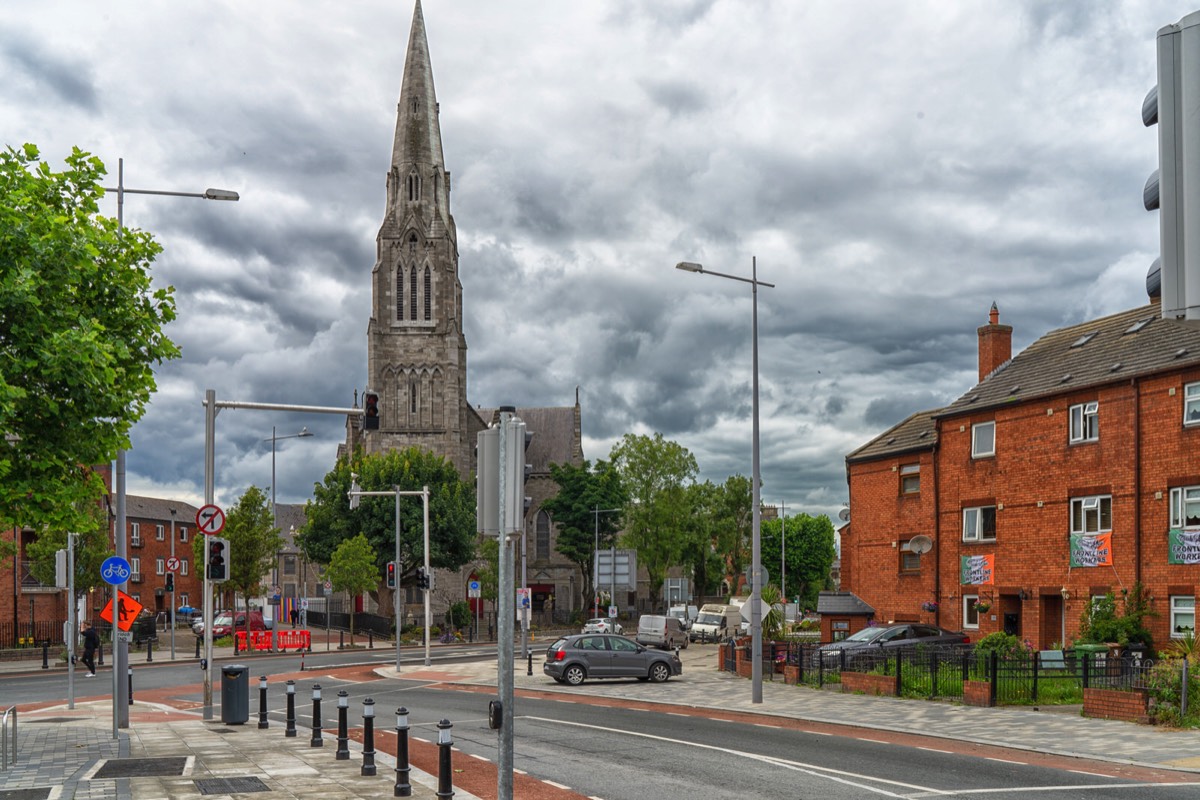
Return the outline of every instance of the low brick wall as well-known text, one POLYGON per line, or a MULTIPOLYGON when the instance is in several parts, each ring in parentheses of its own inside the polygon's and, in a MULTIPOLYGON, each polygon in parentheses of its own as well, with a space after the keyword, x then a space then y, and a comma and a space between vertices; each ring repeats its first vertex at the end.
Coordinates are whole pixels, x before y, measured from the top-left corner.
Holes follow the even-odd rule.
POLYGON ((895 696, 895 686, 896 680, 895 676, 891 676, 850 672, 840 672, 840 679, 843 692, 860 692, 871 695, 895 696))
POLYGON ((965 705, 980 707, 992 707, 994 704, 991 698, 991 686, 989 681, 978 681, 966 680, 963 685, 963 701, 965 705))
POLYGON ((1150 724, 1148 712, 1148 693, 1145 689, 1122 690, 1095 688, 1084 689, 1084 700, 1083 715, 1089 717, 1128 721, 1144 724, 1150 724))
POLYGON ((784 680, 785 684, 795 685, 799 683, 799 675, 800 673, 799 666, 795 665, 784 665, 783 670, 784 680))
POLYGON ((735 650, 736 669, 738 676, 749 679, 753 677, 753 662, 748 648, 743 646, 738 646, 735 650))

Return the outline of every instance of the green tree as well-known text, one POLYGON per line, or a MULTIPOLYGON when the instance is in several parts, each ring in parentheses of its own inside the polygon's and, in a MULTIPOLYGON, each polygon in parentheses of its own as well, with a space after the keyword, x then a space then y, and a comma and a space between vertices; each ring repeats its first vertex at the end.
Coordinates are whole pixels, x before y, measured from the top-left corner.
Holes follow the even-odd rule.
MULTIPOLYGON (((362 497, 358 509, 350 509, 348 494, 354 472, 363 491, 389 491, 398 486, 401 491, 419 491, 427 484, 430 490, 430 563, 433 568, 456 570, 474 558, 476 545, 474 485, 461 480, 454 466, 442 457, 420 448, 411 448, 366 456, 359 450, 349 459, 340 458, 335 466, 314 489, 314 499, 306 505, 307 522, 296 538, 310 560, 327 564, 338 544, 361 531, 377 555, 377 580, 371 595, 384 608, 392 609, 390 593, 380 589, 385 562, 394 559, 396 532, 395 497, 362 497)), ((415 575, 417 567, 423 564, 423 504, 420 496, 400 496, 401 527, 400 538, 401 583, 415 575)))
POLYGON ((118 229, 117 220, 98 215, 104 166, 99 159, 74 148, 60 173, 52 171, 32 144, 18 150, 8 147, 0 156, 0 356, 0 429, 6 434, 0 442, 0 528, 80 530, 91 524, 85 501, 97 501, 104 492, 103 482, 89 466, 111 462, 120 448, 128 447, 128 430, 142 416, 155 386, 154 365, 179 356, 179 349, 163 334, 163 326, 176 317, 171 289, 152 290, 149 266, 161 249, 148 232, 118 229))
MULTIPOLYGON (((831 520, 825 515, 812 516, 806 513, 786 517, 786 547, 783 551, 786 557, 786 587, 790 597, 798 597, 801 608, 815 608, 820 591, 829 585, 831 568, 835 557, 834 530, 831 520)), ((784 529, 783 521, 775 519, 762 521, 760 531, 761 559, 773 579, 780 576, 781 535, 784 529)))
POLYGON ((657 434, 651 436, 628 434, 613 449, 610 456, 619 473, 629 499, 625 512, 626 528, 621 540, 623 545, 636 550, 639 566, 648 572, 650 597, 658 605, 667 570, 679 563, 685 545, 690 515, 687 487, 693 482, 698 469, 694 456, 684 447, 657 434))
MULTIPOLYGON (((228 580, 218 586, 218 591, 233 594, 229 607, 237 608, 237 594, 247 598, 263 593, 264 579, 268 576, 277 554, 285 543, 278 529, 273 526, 268 497, 257 487, 251 485, 227 513, 225 527, 219 536, 229 541, 227 560, 228 580)), ((203 579, 207 563, 207 536, 195 536, 193 540, 194 565, 199 577, 203 579)))
MULTIPOLYGON (((75 588, 77 597, 83 596, 92 589, 106 585, 100 574, 100 567, 104 560, 113 554, 109 531, 107 514, 104 508, 91 501, 80 501, 79 517, 89 520, 88 524, 79 528, 75 546, 74 558, 75 588)), ((55 578, 55 552, 67 548, 67 532, 45 528, 27 548, 27 555, 31 562, 31 572, 42 584, 53 585, 55 578)))
POLYGON ((587 461, 578 466, 567 464, 550 466, 551 477, 559 487, 557 494, 544 502, 541 507, 548 512, 558 527, 556 550, 579 567, 583 576, 581 607, 590 606, 593 595, 594 560, 597 537, 601 550, 611 547, 621 526, 621 513, 596 513, 596 510, 621 509, 627 500, 618 472, 611 463, 600 460, 592 468, 587 461))
POLYGON ((726 570, 725 560, 717 545, 717 506, 721 489, 709 481, 691 484, 687 489, 687 504, 690 512, 688 516, 683 549, 681 556, 682 562, 690 567, 694 593, 701 598, 715 593, 726 570))
POLYGON ((716 543, 717 551, 725 556, 732 594, 738 594, 738 582, 751 561, 751 542, 753 515, 753 499, 750 479, 738 474, 729 477, 718 490, 715 507, 716 543))
MULTIPOLYGON (((352 598, 360 595, 364 592, 377 588, 380 578, 376 552, 364 534, 360 533, 354 537, 343 541, 337 546, 330 560, 327 575, 335 591, 346 591, 352 598)), ((354 645, 354 615, 350 613, 350 644, 354 645)))

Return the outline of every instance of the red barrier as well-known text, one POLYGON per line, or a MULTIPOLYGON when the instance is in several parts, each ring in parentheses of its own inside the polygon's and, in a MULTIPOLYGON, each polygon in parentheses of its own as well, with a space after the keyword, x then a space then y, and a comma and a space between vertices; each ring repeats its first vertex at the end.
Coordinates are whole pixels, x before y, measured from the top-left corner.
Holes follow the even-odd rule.
MULTIPOLYGON (((259 651, 271 651, 273 648, 273 639, 271 631, 250 631, 250 650, 259 651)), ((236 636, 237 636, 238 648, 241 652, 247 650, 245 631, 237 631, 236 636)))
POLYGON ((302 650, 311 650, 311 635, 309 630, 282 630, 277 633, 277 646, 279 650, 295 649, 302 650))

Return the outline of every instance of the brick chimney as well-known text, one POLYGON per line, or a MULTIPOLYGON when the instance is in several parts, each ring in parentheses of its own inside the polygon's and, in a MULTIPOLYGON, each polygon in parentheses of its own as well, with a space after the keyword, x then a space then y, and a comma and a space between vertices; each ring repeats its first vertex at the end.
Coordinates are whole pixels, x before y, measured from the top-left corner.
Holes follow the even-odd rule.
POLYGON ((981 382, 998 367, 1011 358, 1012 326, 999 324, 999 313, 997 305, 993 302, 989 314, 989 324, 977 328, 978 340, 978 359, 979 381, 981 382))

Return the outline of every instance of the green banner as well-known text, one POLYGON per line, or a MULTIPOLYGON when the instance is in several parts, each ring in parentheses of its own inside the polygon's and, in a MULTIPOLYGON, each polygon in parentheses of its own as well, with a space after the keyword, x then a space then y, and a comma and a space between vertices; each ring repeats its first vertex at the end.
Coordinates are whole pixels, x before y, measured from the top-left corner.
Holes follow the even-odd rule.
POLYGON ((1168 564, 1195 564, 1200 563, 1200 531, 1191 530, 1170 529, 1168 543, 1168 564))
POLYGON ((994 554, 986 555, 962 556, 960 562, 960 584, 965 585, 985 585, 994 583, 994 554))
POLYGON ((1109 566, 1113 565, 1112 538, 1112 532, 1100 534, 1070 534, 1070 566, 1075 567, 1086 567, 1109 566))

